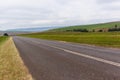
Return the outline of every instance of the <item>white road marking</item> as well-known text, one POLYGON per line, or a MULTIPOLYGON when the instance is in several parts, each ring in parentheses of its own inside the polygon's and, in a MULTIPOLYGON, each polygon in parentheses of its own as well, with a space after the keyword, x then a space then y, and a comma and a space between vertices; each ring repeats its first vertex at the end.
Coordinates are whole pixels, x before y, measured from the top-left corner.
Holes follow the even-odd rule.
POLYGON ((112 65, 118 67, 120 67, 120 63, 108 60, 96 57, 84 54, 77 52, 66 49, 54 46, 49 45, 47 44, 34 41, 31 42, 35 42, 35 43, 44 45, 57 49, 62 50, 66 52, 80 56, 90 59, 98 61, 104 63, 112 65))
MULTIPOLYGON (((94 47, 97 47, 93 45, 88 45, 89 47, 87 47, 87 49, 91 49, 94 50, 94 47)), ((82 46, 79 46, 79 45, 68 44, 74 47, 83 48, 82 46)), ((86 46, 87 44, 82 44, 83 46, 86 46)), ((97 49, 97 51, 101 51, 101 50, 97 49)), ((104 50, 105 51, 108 52, 109 50, 104 50)), ((67 44, 71 42, 66 42, 67 44)), ((61 43, 63 43, 62 41, 61 43)), ((109 49, 111 49, 110 47, 109 49)), ((60 42, 60 41, 59 41, 60 42)), ((74 43, 75 44, 75 43, 74 43)), ((103 51, 103 50, 102 50, 103 51)))
POLYGON ((68 43, 65 41, 59 41, 57 42, 64 43, 68 43))

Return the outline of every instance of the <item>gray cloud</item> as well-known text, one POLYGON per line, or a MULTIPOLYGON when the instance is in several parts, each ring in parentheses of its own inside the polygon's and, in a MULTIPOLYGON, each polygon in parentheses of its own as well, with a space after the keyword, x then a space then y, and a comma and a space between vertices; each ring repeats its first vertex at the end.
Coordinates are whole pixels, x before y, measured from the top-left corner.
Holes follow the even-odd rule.
POLYGON ((95 1, 99 4, 107 4, 115 2, 118 2, 120 0, 97 0, 95 1))
POLYGON ((120 15, 119 17, 120 11, 119 12, 120 6, 120 1, 116 0, 78 0, 3 0, 5 1, 0 1, 0 25, 2 28, 0 27, 0 30, 11 29, 15 28, 38 27, 56 26, 79 25, 80 24, 88 24, 92 23, 105 22, 115 20, 120 20, 120 15))

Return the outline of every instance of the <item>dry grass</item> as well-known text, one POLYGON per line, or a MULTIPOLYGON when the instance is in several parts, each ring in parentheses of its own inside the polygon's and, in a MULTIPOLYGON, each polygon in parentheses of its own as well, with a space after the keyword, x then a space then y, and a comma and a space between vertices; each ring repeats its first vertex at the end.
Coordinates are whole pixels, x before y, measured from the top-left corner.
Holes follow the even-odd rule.
POLYGON ((15 46, 12 40, 12 38, 9 39, 0 46, 0 80, 32 80, 32 78, 24 64, 21 59, 15 46))

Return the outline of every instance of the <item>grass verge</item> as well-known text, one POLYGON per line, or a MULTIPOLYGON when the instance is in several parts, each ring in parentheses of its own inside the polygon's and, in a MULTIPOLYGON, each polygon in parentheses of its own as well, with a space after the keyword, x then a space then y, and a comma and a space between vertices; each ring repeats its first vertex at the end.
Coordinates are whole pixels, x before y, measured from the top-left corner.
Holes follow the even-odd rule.
POLYGON ((94 33, 90 32, 85 33, 73 32, 42 32, 44 33, 40 33, 26 34, 20 36, 24 36, 27 37, 38 38, 52 40, 56 40, 63 41, 72 42, 86 44, 101 46, 108 47, 120 48, 120 32, 107 32, 99 33, 101 32, 97 33, 99 32, 94 33))
POLYGON ((9 38, 8 37, 2 36, 0 36, 0 45, 5 41, 9 38))
MULTIPOLYGON (((9 38, 8 40, 3 43, 5 44, 1 44, 0 47, 0 80, 32 80, 32 78, 24 64, 21 59, 15 46, 13 40, 12 42, 12 38, 9 38)), ((1 41, 1 37, 0 39, 1 41)))

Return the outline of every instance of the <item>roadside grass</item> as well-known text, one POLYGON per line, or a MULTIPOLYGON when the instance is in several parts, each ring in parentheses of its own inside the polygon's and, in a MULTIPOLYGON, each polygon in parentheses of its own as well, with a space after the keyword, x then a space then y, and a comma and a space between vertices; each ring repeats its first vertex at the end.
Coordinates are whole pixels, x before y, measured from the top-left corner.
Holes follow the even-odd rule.
POLYGON ((0 36, 0 45, 5 41, 9 38, 8 37, 2 36, 0 36))
POLYGON ((24 64, 21 59, 16 48, 15 49, 14 41, 13 43, 12 38, 8 38, 8 40, 4 41, 5 40, 5 36, 3 39, 3 37, 1 38, 0 36, 0 41, 4 42, 0 45, 0 80, 32 80, 32 78, 24 64))
POLYGON ((95 32, 97 33, 93 32, 95 33, 91 32, 84 33, 76 32, 41 32, 43 33, 38 33, 26 34, 20 35, 23 36, 27 37, 38 38, 52 40, 56 40, 63 41, 72 42, 86 44, 101 46, 107 47, 111 47, 120 48, 120 32, 95 32))

